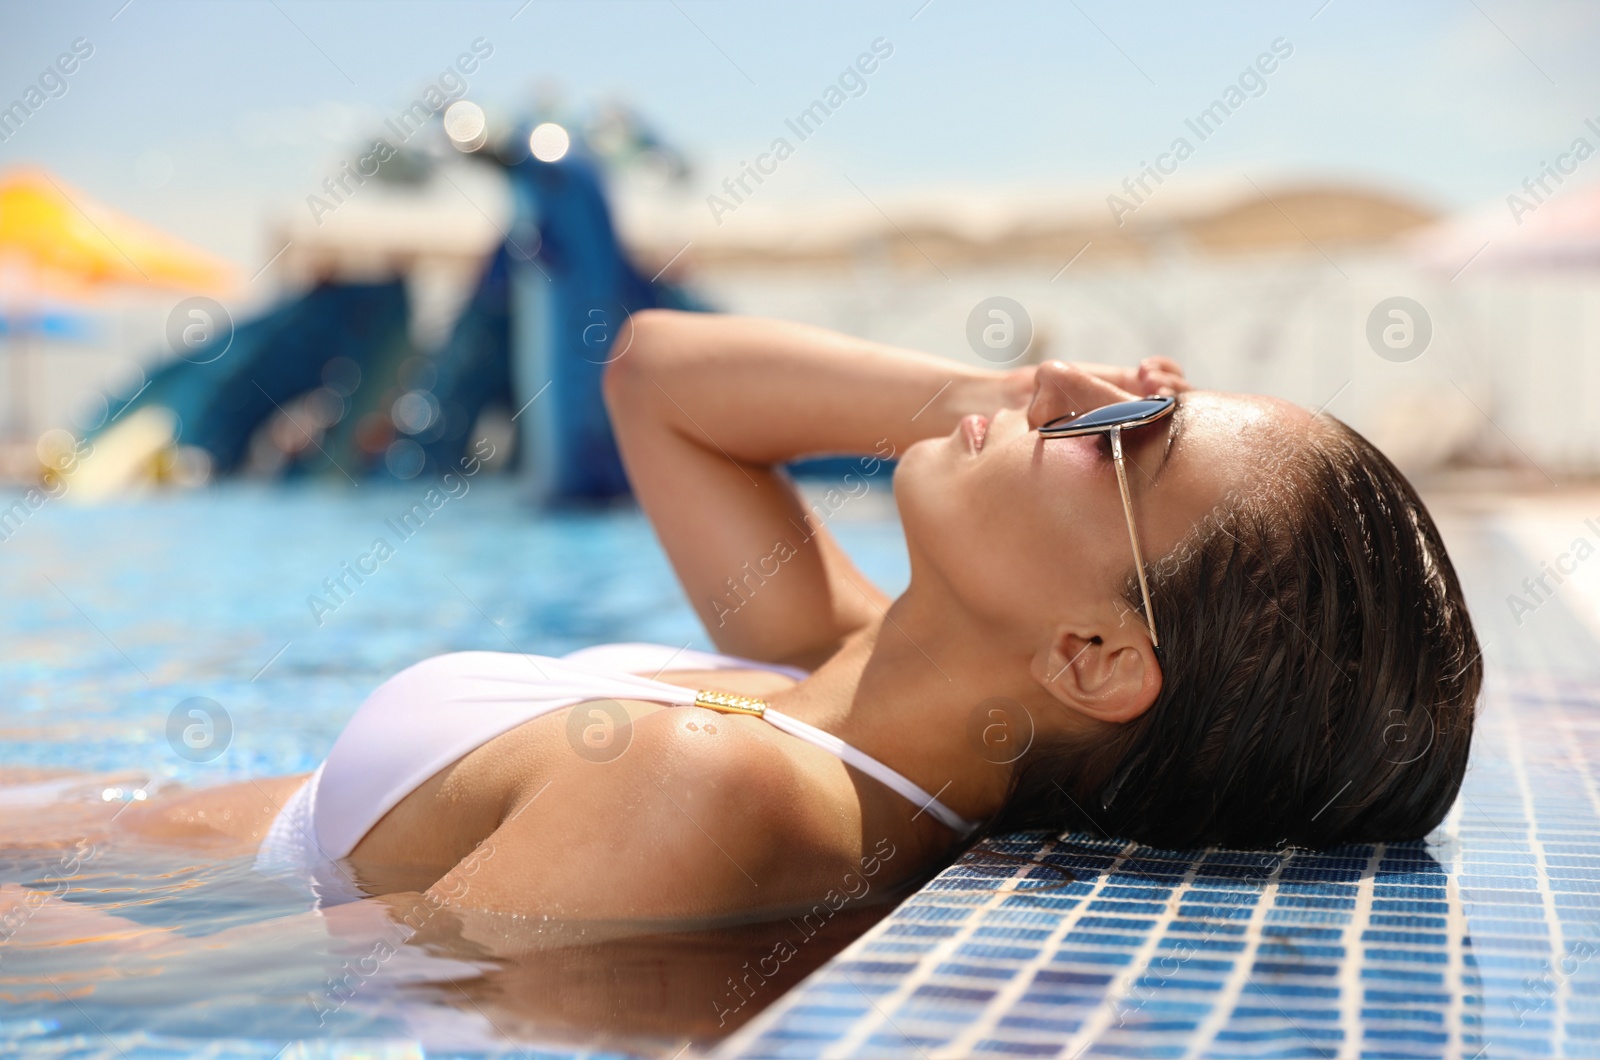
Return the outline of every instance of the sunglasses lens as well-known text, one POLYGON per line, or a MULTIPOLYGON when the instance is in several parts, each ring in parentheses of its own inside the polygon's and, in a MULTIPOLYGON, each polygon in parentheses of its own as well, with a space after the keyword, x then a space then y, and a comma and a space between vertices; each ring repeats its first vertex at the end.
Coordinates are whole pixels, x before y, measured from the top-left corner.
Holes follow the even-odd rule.
POLYGON ((1144 419, 1168 407, 1172 402, 1172 398, 1152 398, 1118 403, 1102 407, 1077 416, 1062 417, 1045 425, 1043 429, 1070 426, 1076 429, 1091 430, 1144 419))

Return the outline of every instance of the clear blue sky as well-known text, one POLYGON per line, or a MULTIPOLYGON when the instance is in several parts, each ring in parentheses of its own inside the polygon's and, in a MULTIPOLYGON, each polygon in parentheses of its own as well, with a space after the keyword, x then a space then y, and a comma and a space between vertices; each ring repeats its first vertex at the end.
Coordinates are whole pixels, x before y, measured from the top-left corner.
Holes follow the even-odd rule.
MULTIPOLYGON (((1185 131, 1183 126, 1280 36, 1295 52, 1199 152, 1178 179, 1230 171, 1358 179, 1449 209, 1502 199, 1581 134, 1600 144, 1583 119, 1600 119, 1600 7, 1591 4, 1477 0, 1296 0, 1292 3, 1114 4, 1106 0, 968 3, 928 0, 778 3, 725 0, 502 0, 492 3, 98 0, 91 3, 5 3, 0 44, 0 105, 20 96, 57 55, 83 36, 95 52, 0 150, 0 163, 42 162, 93 195, 230 255, 245 257, 238 232, 258 233, 265 209, 301 202, 340 156, 338 117, 356 107, 392 114, 480 36, 495 52, 472 79, 470 95, 492 109, 513 107, 540 81, 558 83, 573 102, 625 97, 719 179, 734 158, 754 156, 875 37, 892 41, 894 54, 818 136, 817 155, 884 192, 942 184, 1105 188, 1106 192, 1185 131), (332 134, 299 136, 320 114, 332 134)), ((810 165, 788 179, 826 182, 828 168, 810 165)))

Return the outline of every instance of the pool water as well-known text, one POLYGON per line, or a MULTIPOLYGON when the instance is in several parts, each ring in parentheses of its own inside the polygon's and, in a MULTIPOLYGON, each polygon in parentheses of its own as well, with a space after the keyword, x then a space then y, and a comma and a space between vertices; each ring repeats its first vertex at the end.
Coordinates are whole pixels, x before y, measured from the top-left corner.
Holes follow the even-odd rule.
MULTIPOLYGON (((336 490, 238 486, 90 508, 56 500, 5 527, 0 553, 0 857, 0 1052, 77 1056, 298 1055, 358 1049, 378 1055, 467 1051, 673 1053, 730 1033, 882 915, 881 906, 841 915, 738 1007, 727 1002, 727 983, 789 928, 782 924, 692 934, 602 938, 547 929, 538 950, 509 961, 448 936, 373 962, 370 952, 300 916, 308 902, 250 869, 249 859, 133 842, 112 821, 124 806, 164 790, 312 770, 363 697, 389 674, 432 654, 473 648, 559 654, 596 642, 635 640, 710 648, 646 522, 633 507, 535 515, 506 483, 486 480, 403 524, 400 517, 424 499, 428 484, 336 490)), ((864 571, 891 592, 906 583, 904 548, 885 493, 854 500, 831 524, 864 571)))

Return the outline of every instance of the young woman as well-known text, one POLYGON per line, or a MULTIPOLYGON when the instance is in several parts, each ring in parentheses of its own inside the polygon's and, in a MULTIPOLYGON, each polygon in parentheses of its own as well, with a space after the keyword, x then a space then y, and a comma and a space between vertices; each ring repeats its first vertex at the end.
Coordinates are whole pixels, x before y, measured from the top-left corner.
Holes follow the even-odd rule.
POLYGON ((655 311, 635 316, 606 377, 606 397, 635 492, 721 655, 614 644, 562 659, 471 651, 424 661, 388 681, 360 708, 318 772, 158 800, 123 816, 147 834, 221 834, 260 848, 263 869, 299 875, 327 904, 374 894, 395 907, 440 906, 571 920, 720 920, 811 910, 867 879, 876 893, 935 871, 983 829, 1076 829, 1170 847, 1318 845, 1423 836, 1445 816, 1464 774, 1482 668, 1453 568, 1428 513, 1394 465, 1345 425, 1276 399, 1190 390, 1176 364, 1158 357, 1133 370, 1055 362, 998 374, 790 323, 655 311), (910 560, 910 587, 893 600, 869 583, 838 547, 825 522, 834 502, 808 506, 780 466, 814 453, 867 454, 856 474, 892 476, 910 560))

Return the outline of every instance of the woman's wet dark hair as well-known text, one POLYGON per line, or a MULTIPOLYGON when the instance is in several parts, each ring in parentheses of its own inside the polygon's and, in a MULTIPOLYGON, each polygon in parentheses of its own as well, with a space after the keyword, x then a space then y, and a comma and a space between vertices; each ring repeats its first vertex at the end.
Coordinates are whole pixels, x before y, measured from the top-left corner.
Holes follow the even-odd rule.
MULTIPOLYGON (((1162 648, 1163 689, 1149 711, 1094 743, 1036 745, 1020 763, 1012 796, 995 829, 1062 828, 1137 840, 1166 849, 1217 846, 1266 849, 1419 838, 1437 826, 1452 805, 1464 776, 1482 673, 1481 654, 1457 579, 1437 530, 1410 483, 1375 447, 1336 419, 1318 416, 1310 443, 1264 475, 1263 490, 1219 508, 1179 548, 1147 569, 1162 648)), ((1139 594, 1131 576, 1126 597, 1137 618, 1139 594)))

